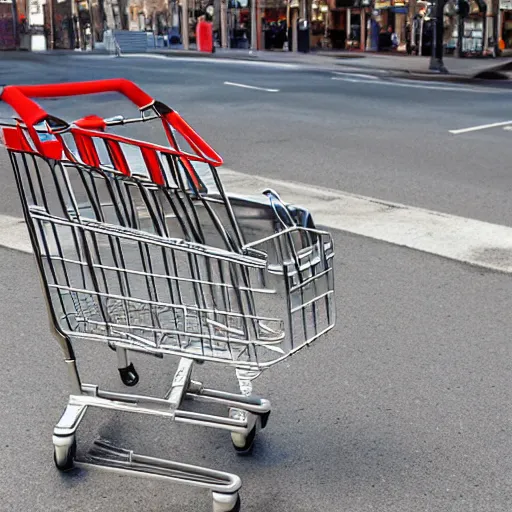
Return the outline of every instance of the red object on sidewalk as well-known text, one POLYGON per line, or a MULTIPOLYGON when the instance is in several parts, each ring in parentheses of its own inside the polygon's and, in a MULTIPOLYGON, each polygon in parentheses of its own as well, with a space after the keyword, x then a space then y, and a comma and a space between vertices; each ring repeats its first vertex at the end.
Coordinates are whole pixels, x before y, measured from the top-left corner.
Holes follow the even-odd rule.
POLYGON ((211 22, 203 21, 198 21, 196 28, 196 35, 197 47, 198 51, 202 52, 213 53, 213 26, 211 22))

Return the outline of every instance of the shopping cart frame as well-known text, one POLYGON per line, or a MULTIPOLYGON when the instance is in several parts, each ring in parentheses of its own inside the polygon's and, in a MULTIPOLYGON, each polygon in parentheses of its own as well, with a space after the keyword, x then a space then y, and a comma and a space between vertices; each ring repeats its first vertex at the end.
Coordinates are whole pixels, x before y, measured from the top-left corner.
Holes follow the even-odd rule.
MULTIPOLYGON (((174 421, 230 431, 234 447, 240 453, 250 453, 257 431, 266 426, 271 410, 270 401, 252 395, 251 381, 265 368, 281 360, 258 364, 257 368, 250 364, 236 363, 242 394, 234 394, 206 388, 203 384, 192 379, 193 366, 210 358, 169 352, 181 357, 171 385, 162 398, 108 391, 81 381, 70 336, 61 329, 50 299, 52 292, 45 278, 44 256, 37 230, 37 222, 49 222, 65 224, 28 204, 26 185, 23 179, 20 158, 24 161, 26 154, 55 166, 56 148, 42 143, 36 127, 44 124, 47 131, 58 139, 72 127, 78 131, 96 130, 106 121, 92 116, 71 124, 49 115, 28 97, 53 97, 106 92, 121 92, 137 105, 144 122, 144 112, 152 108, 170 120, 169 124, 185 138, 196 154, 189 154, 179 150, 174 138, 170 135, 170 143, 185 162, 196 159, 217 168, 223 161, 183 120, 176 112, 152 99, 132 83, 125 80, 105 80, 107 81, 37 86, 9 86, 0 92, 0 99, 11 105, 19 116, 15 126, 4 129, 4 136, 15 174, 30 237, 37 260, 53 333, 63 350, 71 384, 71 392, 67 406, 53 433, 54 455, 56 466, 65 471, 75 466, 88 468, 93 467, 141 476, 149 476, 206 488, 212 491, 214 512, 235 512, 240 509, 240 477, 231 474, 140 455, 117 447, 105 440, 98 440, 89 454, 82 460, 76 458, 76 431, 88 408, 94 407, 166 417, 174 421), (188 411, 182 408, 185 399, 224 406, 234 413, 227 417, 188 411)), ((138 375, 127 354, 138 349, 119 340, 115 345, 118 369, 124 383, 129 386, 137 385, 138 375)), ((258 250, 254 247, 254 257, 250 256, 251 244, 244 244, 245 254, 229 253, 225 250, 207 248, 209 256, 228 259, 234 264, 239 261, 257 268, 266 266, 257 258, 258 250)), ((94 231, 104 232, 109 236, 130 237, 125 229, 96 225, 85 228, 94 231)), ((325 329, 318 331, 304 343, 289 351, 283 358, 294 353, 326 333, 334 326, 334 314, 325 329)), ((321 237, 329 234, 316 229, 293 226, 290 230, 282 229, 280 235, 286 237, 303 229, 310 235, 321 237)), ((149 233, 137 233, 137 238, 145 244, 169 244, 149 233)), ((162 187, 162 177, 150 170, 150 181, 162 187)), ((233 223, 235 241, 242 243, 243 235, 233 223)), ((88 153, 89 161, 85 163, 94 168, 97 164, 92 153, 88 153)), ((217 183, 224 203, 230 204, 221 185, 217 183)), ((282 204, 276 193, 267 191, 272 200, 282 204)), ((333 290, 326 292, 326 301, 330 300, 333 290)), ((194 250, 195 246, 190 244, 184 250, 194 250)), ((141 352, 152 353, 146 346, 141 352)), ((73 156, 67 152, 66 157, 71 160, 73 156)), ((228 216, 234 213, 228 209, 228 216)))

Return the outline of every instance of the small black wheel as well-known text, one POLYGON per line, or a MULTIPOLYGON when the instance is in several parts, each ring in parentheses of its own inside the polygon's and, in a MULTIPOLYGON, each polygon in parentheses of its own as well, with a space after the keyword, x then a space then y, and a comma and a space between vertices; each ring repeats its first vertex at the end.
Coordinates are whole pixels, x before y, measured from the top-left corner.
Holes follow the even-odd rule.
POLYGON ((261 415, 260 416, 261 425, 261 429, 264 429, 267 425, 271 411, 269 411, 261 415))
POLYGON ((239 495, 238 496, 235 506, 228 512, 240 512, 241 508, 241 499, 239 495))
POLYGON ((133 363, 129 363, 131 364, 127 367, 118 369, 122 382, 127 386, 131 387, 136 385, 139 381, 139 376, 137 372, 134 367, 133 363))
POLYGON ((62 445, 54 445, 54 462, 58 470, 64 472, 73 469, 74 465, 74 460, 76 455, 77 445, 76 440, 73 435, 70 444, 62 445))
POLYGON ((257 426, 255 425, 247 435, 232 432, 231 435, 232 443, 234 448, 238 455, 250 455, 253 449, 257 431, 257 426))

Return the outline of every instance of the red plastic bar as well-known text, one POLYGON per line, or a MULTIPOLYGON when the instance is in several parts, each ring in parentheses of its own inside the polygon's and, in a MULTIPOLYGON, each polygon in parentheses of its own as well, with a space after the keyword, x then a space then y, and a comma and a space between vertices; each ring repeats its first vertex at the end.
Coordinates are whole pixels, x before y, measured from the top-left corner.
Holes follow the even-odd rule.
POLYGON ((88 165, 94 167, 100 167, 100 160, 92 137, 86 135, 73 133, 74 137, 78 151, 83 162, 88 165))
POLYGON ((4 142, 7 149, 14 151, 19 151, 33 153, 34 151, 30 146, 25 137, 20 127, 3 127, 2 130, 4 142))
POLYGON ((125 79, 110 79, 97 81, 57 84, 6 86, 1 95, 0 99, 8 104, 15 110, 29 128, 48 117, 47 112, 29 98, 40 98, 63 97, 112 92, 117 92, 124 95, 140 109, 149 106, 154 102, 153 98, 146 93, 132 82, 125 79))
POLYGON ((223 165, 223 158, 212 149, 192 128, 177 112, 174 111, 164 116, 164 117, 169 123, 172 126, 182 135, 190 146, 198 155, 201 155, 210 163, 215 167, 223 165))
POLYGON ((106 139, 105 141, 113 164, 116 169, 120 172, 127 176, 131 176, 131 172, 125 156, 123 152, 120 147, 120 145, 117 141, 111 140, 106 139))
MULTIPOLYGON (((0 99, 12 107, 25 124, 38 151, 43 155, 49 157, 49 146, 42 144, 33 126, 50 117, 45 110, 30 98, 63 97, 112 92, 117 92, 125 96, 141 109, 152 106, 154 99, 133 83, 125 79, 110 79, 95 81, 57 84, 6 86, 0 94, 0 99)), ((172 136, 169 130, 169 125, 182 135, 196 155, 189 154, 176 148, 170 150, 153 144, 134 141, 110 134, 91 133, 90 130, 102 132, 105 128, 104 122, 98 116, 89 116, 78 121, 72 131, 76 139, 80 139, 81 133, 84 137, 77 141, 78 148, 84 161, 90 165, 98 164, 97 152, 85 138, 98 137, 117 142, 124 142, 138 146, 141 150, 145 147, 146 164, 157 173, 153 177, 158 183, 161 179, 148 149, 159 150, 180 156, 189 161, 204 161, 216 167, 223 165, 223 160, 181 117, 177 112, 172 111, 162 115, 168 138, 172 145, 172 136)), ((126 170, 124 161, 118 158, 119 146, 113 146, 109 149, 115 153, 122 173, 126 170)), ((52 146, 51 157, 55 158, 58 149, 52 146)), ((69 152, 64 148, 65 153, 69 158, 69 152)))
POLYGON ((152 181, 159 185, 164 185, 165 183, 162 170, 160 164, 157 153, 155 150, 143 147, 141 147, 141 152, 152 181))

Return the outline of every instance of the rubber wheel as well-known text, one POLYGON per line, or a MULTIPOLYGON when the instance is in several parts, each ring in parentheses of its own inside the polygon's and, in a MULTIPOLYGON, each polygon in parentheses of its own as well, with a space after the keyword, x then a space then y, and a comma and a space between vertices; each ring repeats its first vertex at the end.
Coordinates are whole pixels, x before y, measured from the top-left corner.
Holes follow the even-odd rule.
POLYGON ((240 512, 241 508, 241 499, 239 494, 238 494, 236 502, 233 508, 226 510, 222 508, 218 508, 223 506, 219 504, 218 505, 214 502, 213 508, 213 512, 218 512, 222 509, 222 512, 240 512))
POLYGON ((262 430, 267 426, 269 418, 271 411, 268 411, 260 416, 261 424, 261 428, 262 430))
POLYGON ((240 512, 241 508, 241 500, 240 496, 238 496, 237 501, 234 507, 228 512, 240 512))
POLYGON ((132 362, 128 367, 118 369, 123 384, 129 387, 135 386, 139 381, 139 376, 132 362))
MULTIPOLYGON (((68 446, 64 456, 62 453, 58 456, 57 453, 57 449, 54 445, 54 462, 58 470, 64 472, 73 469, 74 465, 74 460, 76 455, 77 445, 75 438, 72 443, 69 447, 68 446)), ((63 451, 66 448, 62 447, 63 451)))
POLYGON ((253 449, 257 431, 256 424, 244 439, 244 445, 240 441, 241 435, 234 433, 231 434, 233 446, 238 455, 247 455, 251 454, 253 449))

